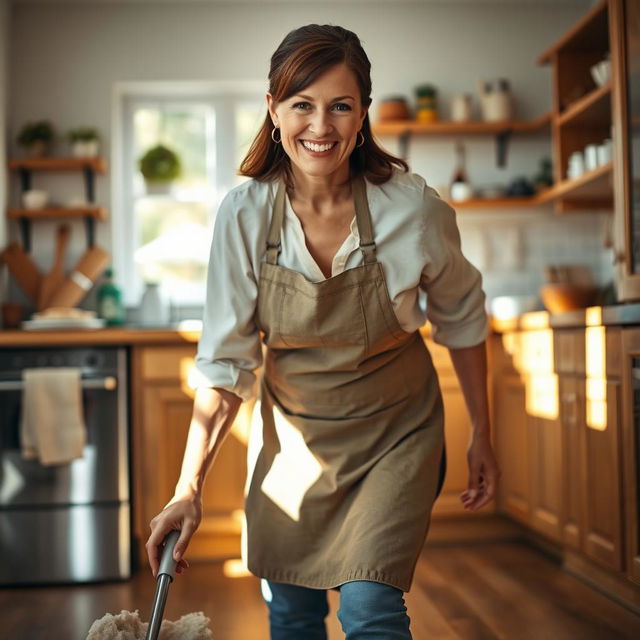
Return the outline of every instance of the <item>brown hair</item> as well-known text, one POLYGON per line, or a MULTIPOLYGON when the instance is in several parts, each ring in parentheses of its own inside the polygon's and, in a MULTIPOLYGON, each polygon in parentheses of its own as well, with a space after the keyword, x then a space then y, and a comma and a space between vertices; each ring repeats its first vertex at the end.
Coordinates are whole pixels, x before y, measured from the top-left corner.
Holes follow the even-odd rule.
MULTIPOLYGON (((289 32, 272 56, 269 77, 269 92, 277 104, 298 93, 311 84, 323 73, 336 65, 343 63, 353 72, 359 87, 362 107, 368 107, 371 103, 371 92, 370 63, 356 34, 339 26, 310 24, 289 32)), ((240 167, 239 174, 263 181, 274 180, 284 173, 286 181, 290 182, 290 161, 281 144, 274 143, 271 137, 274 126, 268 111, 264 121, 240 167)), ((361 128, 365 144, 354 149, 350 157, 351 175, 363 174, 371 183, 382 184, 391 178, 394 165, 408 172, 409 168, 405 161, 385 152, 373 139, 368 112, 361 128)))

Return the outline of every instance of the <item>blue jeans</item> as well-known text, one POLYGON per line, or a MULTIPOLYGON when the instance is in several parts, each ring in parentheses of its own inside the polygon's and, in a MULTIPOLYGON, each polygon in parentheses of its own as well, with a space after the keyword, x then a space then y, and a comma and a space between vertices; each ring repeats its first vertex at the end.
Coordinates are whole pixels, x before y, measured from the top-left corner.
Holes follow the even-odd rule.
MULTIPOLYGON (((352 581, 339 586, 340 605, 337 615, 347 640, 411 640, 410 621, 401 590, 386 584, 370 581, 352 581)), ((261 583, 263 596, 269 609, 270 633, 271 640, 327 640, 327 634, 324 620, 329 610, 326 590, 268 581, 262 578, 261 583)))

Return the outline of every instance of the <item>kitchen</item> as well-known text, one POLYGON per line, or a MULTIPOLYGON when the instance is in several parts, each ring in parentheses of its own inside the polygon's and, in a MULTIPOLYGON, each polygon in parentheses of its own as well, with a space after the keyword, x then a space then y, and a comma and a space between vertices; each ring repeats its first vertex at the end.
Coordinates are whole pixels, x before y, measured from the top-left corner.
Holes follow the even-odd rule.
MULTIPOLYGON (((465 488, 469 418, 446 348, 432 341, 428 325, 421 330, 434 359, 445 399, 448 467, 419 570, 419 588, 406 596, 416 638, 526 637, 530 627, 537 637, 636 637, 640 632, 640 538, 637 374, 640 343, 634 221, 638 197, 629 186, 629 157, 638 158, 626 121, 637 115, 638 101, 628 108, 622 97, 637 67, 637 30, 626 59, 621 33, 635 34, 621 17, 635 2, 545 1, 229 2, 8 0, 0 4, 3 41, 0 109, 3 162, 0 189, 7 213, 0 228, 0 248, 18 247, 22 262, 0 266, 3 318, 0 386, 14 385, 2 401, 1 554, 6 557, 0 599, 9 637, 84 638, 92 621, 107 612, 138 609, 146 621, 154 590, 143 551, 150 519, 166 504, 176 482, 193 402, 189 384, 202 313, 203 279, 213 218, 224 193, 240 182, 234 171, 262 117, 269 57, 287 31, 311 22, 341 24, 359 34, 373 66, 372 131, 390 152, 401 155, 456 209, 464 253, 482 274, 493 330, 488 341, 493 440, 503 474, 498 498, 474 515, 464 512, 457 497, 465 488), (91 435, 112 424, 111 438, 93 439, 73 465, 42 466, 38 493, 16 483, 15 469, 25 469, 16 440, 22 370, 52 366, 78 367, 82 372, 84 418, 91 435), (182 142, 187 175, 168 192, 154 194, 136 164, 146 151, 165 140, 182 142), (58 134, 47 160, 30 160, 18 139, 26 123, 49 120, 58 134), (87 163, 73 159, 66 131, 93 126, 100 134, 99 156, 87 163), (78 308, 73 317, 36 316, 42 284, 57 261, 57 306, 78 308), (107 267, 124 304, 124 326, 98 327, 108 292, 107 267), (503 94, 507 79, 511 107, 506 130, 477 85, 480 79, 503 94), (24 190, 49 193, 54 213, 44 220, 42 204, 28 210, 24 190), (590 69, 611 51, 610 78, 596 79, 590 69), (545 183, 544 158, 551 159, 554 186, 545 183), (494 580, 486 583, 465 574, 465 567, 494 580), (108 476, 110 488, 94 481, 108 476), (564 599, 581 606, 568 611, 564 599)), ((252 403, 244 403, 206 484, 204 520, 186 555, 193 566, 170 587, 167 619, 202 609, 212 619, 213 638, 266 638, 266 615, 258 584, 239 560, 252 403)), ((333 619, 330 638, 344 637, 333 619)))

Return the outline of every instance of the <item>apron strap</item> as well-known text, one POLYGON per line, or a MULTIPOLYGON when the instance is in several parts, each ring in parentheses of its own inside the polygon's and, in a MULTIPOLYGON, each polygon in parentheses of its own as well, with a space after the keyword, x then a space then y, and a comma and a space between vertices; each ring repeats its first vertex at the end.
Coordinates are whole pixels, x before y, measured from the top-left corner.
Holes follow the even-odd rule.
MULTIPOLYGON (((358 229, 360 237, 360 248, 363 253, 365 265, 377 262, 376 253, 376 246, 374 241, 371 217, 366 195, 366 187, 364 178, 361 174, 352 180, 352 188, 358 229)), ((266 261, 270 264, 277 265, 279 253, 281 252, 281 230, 284 217, 286 190, 284 180, 280 178, 272 211, 272 216, 267 239, 266 261)))
POLYGON ((363 176, 359 174, 352 182, 352 188, 356 213, 356 217, 360 238, 360 248, 363 253, 365 265, 377 262, 376 255, 376 247, 373 234, 371 216, 366 195, 366 184, 363 176))
POLYGON ((266 261, 270 264, 277 265, 278 261, 278 257, 281 250, 281 231, 284 215, 284 208, 286 192, 284 180, 280 179, 278 185, 272 211, 272 216, 267 239, 266 261))

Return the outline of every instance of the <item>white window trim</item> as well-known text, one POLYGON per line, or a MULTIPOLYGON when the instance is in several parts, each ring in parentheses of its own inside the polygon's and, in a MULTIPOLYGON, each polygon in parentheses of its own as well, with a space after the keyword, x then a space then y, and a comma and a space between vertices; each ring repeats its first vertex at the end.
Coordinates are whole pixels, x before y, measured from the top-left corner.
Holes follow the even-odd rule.
MULTIPOLYGON (((112 263, 116 273, 117 280, 121 282, 135 272, 133 241, 133 235, 126 231, 131 228, 124 220, 131 195, 128 190, 131 183, 124 178, 128 166, 127 157, 128 143, 126 139, 125 124, 128 101, 132 99, 157 97, 183 99, 201 99, 205 100, 226 97, 248 98, 249 99, 264 98, 267 88, 264 81, 247 81, 126 81, 112 83, 112 106, 110 159, 111 169, 111 196, 110 227, 112 243, 112 263)), ((141 283, 137 282, 130 286, 124 287, 124 305, 137 307, 142 293, 141 283)), ((216 163, 218 183, 231 189, 237 168, 220 166, 224 163, 216 163)))

